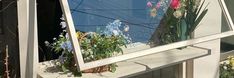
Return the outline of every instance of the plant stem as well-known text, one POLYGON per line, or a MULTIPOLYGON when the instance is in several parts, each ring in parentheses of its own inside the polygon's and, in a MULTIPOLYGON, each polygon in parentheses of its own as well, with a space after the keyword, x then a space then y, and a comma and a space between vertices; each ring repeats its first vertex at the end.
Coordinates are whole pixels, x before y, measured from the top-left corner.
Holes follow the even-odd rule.
POLYGON ((6 78, 11 78, 9 77, 9 73, 8 64, 9 66, 8 60, 9 56, 8 51, 8 45, 6 45, 6 50, 5 48, 6 52, 5 61, 5 65, 6 69, 5 67, 6 71, 5 69, 6 78))

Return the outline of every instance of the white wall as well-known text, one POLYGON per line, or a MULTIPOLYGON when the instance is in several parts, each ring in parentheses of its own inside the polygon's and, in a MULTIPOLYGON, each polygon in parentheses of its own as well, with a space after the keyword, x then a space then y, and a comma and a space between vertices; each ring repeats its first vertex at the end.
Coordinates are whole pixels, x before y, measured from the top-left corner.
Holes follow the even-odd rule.
POLYGON ((38 51, 37 34, 37 18, 35 17, 36 15, 36 0, 19 0, 18 2, 17 0, 18 16, 18 22, 19 40, 20 60, 21 78, 36 78, 37 70, 36 71, 38 60, 38 51))
POLYGON ((20 66, 21 78, 25 78, 26 66, 27 49, 28 35, 28 0, 19 0, 21 1, 17 1, 18 17, 18 28, 19 44, 19 51, 20 53, 19 52, 20 58, 20 66))
MULTIPOLYGON (((194 60, 194 78, 218 78, 219 76, 219 68, 220 52, 220 39, 215 40, 211 41, 210 41, 195 45, 197 46, 206 48, 211 49, 211 55, 194 60)), ((201 26, 196 30, 195 37, 199 37, 213 34, 222 32, 221 31, 221 10, 219 5, 218 0, 206 0, 206 4, 207 2, 211 2, 210 3, 208 7, 209 10, 206 16, 204 17, 203 21, 204 22, 200 24, 204 26, 201 26)))

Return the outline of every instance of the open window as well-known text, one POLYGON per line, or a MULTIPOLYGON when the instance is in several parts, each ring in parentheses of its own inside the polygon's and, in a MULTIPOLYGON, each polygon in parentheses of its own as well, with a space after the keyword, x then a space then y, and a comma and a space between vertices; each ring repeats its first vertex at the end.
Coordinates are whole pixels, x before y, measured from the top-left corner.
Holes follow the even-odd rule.
MULTIPOLYGON (((129 59, 143 56, 161 52, 163 51, 177 48, 184 49, 180 47, 183 47, 203 42, 207 41, 221 38, 229 36, 234 35, 233 29, 234 27, 233 23, 227 8, 224 2, 224 0, 220 0, 222 10, 223 10, 225 17, 228 21, 227 30, 220 33, 216 33, 208 34, 206 36, 195 38, 192 37, 193 31, 188 33, 182 30, 189 28, 170 26, 166 26, 175 20, 169 20, 167 17, 170 12, 173 11, 172 15, 178 15, 181 13, 174 13, 175 10, 171 8, 171 0, 138 0, 140 1, 132 0, 96 0, 92 1, 82 0, 60 0, 66 22, 68 27, 67 28, 74 49, 74 53, 76 58, 79 71, 83 70, 96 67, 105 65, 129 59), (105 36, 109 33, 116 35, 122 34, 129 42, 126 47, 123 47, 123 54, 98 60, 92 61, 84 61, 84 57, 82 52, 84 51, 80 45, 82 45, 79 39, 77 39, 77 32, 85 33, 96 32, 108 33, 105 36), (184 33, 190 36, 183 36, 184 33), (109 27, 109 30, 105 30, 109 27)), ((202 21, 196 25, 197 27, 202 26, 206 26, 201 24, 206 22, 202 21)), ((213 27, 207 26, 207 33, 213 27)), ((188 22, 185 19, 184 22, 188 22)), ((176 16, 172 18, 177 18, 176 16)), ((183 22, 179 24, 184 24, 183 22)))

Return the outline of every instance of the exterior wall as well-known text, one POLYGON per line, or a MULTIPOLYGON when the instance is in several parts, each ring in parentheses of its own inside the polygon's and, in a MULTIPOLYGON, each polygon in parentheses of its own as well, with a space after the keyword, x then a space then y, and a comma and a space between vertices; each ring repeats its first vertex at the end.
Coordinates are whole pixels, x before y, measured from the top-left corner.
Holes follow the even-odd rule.
POLYGON ((18 26, 19 34, 18 32, 19 38, 20 56, 20 63, 21 73, 20 71, 21 78, 36 78, 37 74, 37 68, 36 70, 38 63, 38 52, 37 29, 37 18, 34 16, 38 15, 36 13, 36 0, 19 0, 18 2, 17 0, 18 12, 18 26))
POLYGON ((179 70, 179 63, 178 65, 174 65, 159 69, 149 72, 148 72, 141 74, 131 77, 129 78, 180 78, 179 75, 179 73, 177 73, 179 70))
MULTIPOLYGON (((196 46, 202 47, 206 48, 211 49, 211 54, 212 55, 208 56, 194 60, 194 78, 218 78, 219 76, 219 69, 220 51, 220 39, 218 39, 216 40, 210 41, 195 45, 196 46)), ((200 24, 203 25, 205 25, 198 28, 195 33, 195 37, 199 37, 213 34, 222 32, 221 31, 221 10, 219 5, 218 0, 206 0, 206 4, 207 2, 211 2, 210 3, 208 7, 209 10, 207 14, 204 18, 203 20, 204 22, 200 24)))

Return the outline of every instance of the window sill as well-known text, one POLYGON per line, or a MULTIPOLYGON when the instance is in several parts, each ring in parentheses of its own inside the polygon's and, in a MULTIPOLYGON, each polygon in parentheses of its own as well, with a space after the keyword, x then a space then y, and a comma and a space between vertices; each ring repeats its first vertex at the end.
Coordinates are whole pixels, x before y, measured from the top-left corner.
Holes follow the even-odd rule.
MULTIPOLYGON (((138 75, 144 73, 151 71, 168 66, 169 66, 181 63, 185 61, 202 57, 209 55, 210 55, 210 50, 206 49, 199 48, 195 47, 188 47, 181 50, 175 49, 159 53, 146 56, 138 58, 128 60, 116 63, 119 64, 115 73, 108 72, 92 74, 93 73, 84 73, 83 72, 82 77, 87 78, 100 78, 104 77, 107 78, 126 77, 138 75)), ((50 68, 52 67, 55 66, 50 63, 54 61, 48 61, 39 64, 38 74, 39 78, 65 78, 71 76, 72 78, 72 75, 66 74, 60 74, 63 72, 50 71, 44 72, 50 68)))

